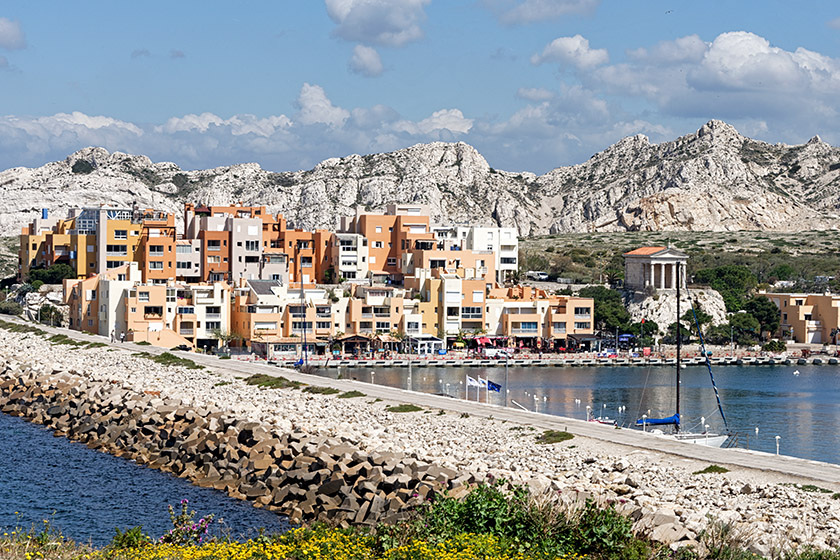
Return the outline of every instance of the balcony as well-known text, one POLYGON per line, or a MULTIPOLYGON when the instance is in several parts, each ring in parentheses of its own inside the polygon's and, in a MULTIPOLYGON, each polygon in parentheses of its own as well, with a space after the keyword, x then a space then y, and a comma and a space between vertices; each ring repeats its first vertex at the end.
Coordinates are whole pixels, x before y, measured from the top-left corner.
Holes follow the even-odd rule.
POLYGON ((194 329, 191 328, 187 329, 183 328, 179 330, 179 334, 187 336, 191 336, 194 335, 194 329))
POLYGON ((208 320, 221 319, 223 314, 219 313, 206 313, 205 315, 205 319, 208 320))
POLYGON ((591 318, 591 314, 575 314, 574 317, 577 321, 578 319, 582 320, 587 320, 591 318))

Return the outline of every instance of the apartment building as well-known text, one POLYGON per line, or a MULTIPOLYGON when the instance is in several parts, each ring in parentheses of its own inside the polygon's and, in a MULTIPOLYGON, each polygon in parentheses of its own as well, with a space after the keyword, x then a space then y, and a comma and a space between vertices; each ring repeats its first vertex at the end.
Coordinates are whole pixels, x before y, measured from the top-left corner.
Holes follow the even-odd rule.
POLYGON ((358 207, 355 216, 342 219, 339 233, 356 233, 368 240, 368 250, 367 261, 369 278, 375 282, 393 282, 400 283, 407 272, 402 269, 401 256, 414 245, 415 241, 424 240, 429 242, 429 248, 435 245, 434 235, 431 230, 429 209, 427 205, 407 204, 389 204, 383 214, 364 213, 358 207))
POLYGON ((832 344, 837 344, 837 334, 840 329, 840 296, 828 294, 770 293, 765 294, 780 310, 780 335, 799 343, 832 344))
POLYGON ((69 313, 68 324, 70 328, 104 336, 108 336, 113 332, 117 337, 127 331, 125 320, 123 300, 124 291, 141 280, 141 273, 136 261, 83 279, 65 279, 64 284, 64 301, 68 306, 69 313))
POLYGON ((176 237, 175 216, 168 213, 147 210, 142 215, 142 225, 139 237, 139 246, 137 252, 137 261, 142 272, 143 282, 163 285, 177 276, 176 259, 176 237))
POLYGON ((440 248, 453 250, 489 251, 493 256, 495 275, 495 281, 501 283, 507 282, 518 269, 518 234, 515 228, 488 227, 478 226, 453 226, 449 227, 433 227, 434 236, 439 242, 440 248))

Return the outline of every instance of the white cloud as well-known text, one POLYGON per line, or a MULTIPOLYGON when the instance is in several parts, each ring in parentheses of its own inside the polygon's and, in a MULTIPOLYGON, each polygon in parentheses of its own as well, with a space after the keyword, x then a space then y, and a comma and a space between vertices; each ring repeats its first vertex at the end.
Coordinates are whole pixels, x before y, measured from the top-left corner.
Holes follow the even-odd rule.
POLYGON ((341 127, 350 115, 348 111, 340 107, 334 106, 326 94, 323 88, 317 85, 311 85, 305 82, 298 96, 297 103, 299 110, 296 120, 305 125, 320 123, 335 127, 341 127))
POLYGON ((516 97, 531 101, 545 101, 551 99, 555 96, 555 93, 545 88, 519 88, 516 93, 516 97))
POLYGON ((171 118, 164 124, 153 129, 158 133, 172 134, 180 132, 207 132, 210 127, 226 127, 232 135, 237 136, 249 134, 265 137, 269 137, 279 130, 288 128, 291 124, 291 120, 284 115, 272 116, 262 119, 247 114, 234 116, 228 119, 224 119, 212 113, 206 112, 199 115, 191 114, 171 118))
POLYGON ((572 37, 562 37, 555 39, 545 47, 541 54, 534 54, 531 58, 531 63, 537 65, 549 62, 556 62, 562 65, 570 65, 582 69, 587 69, 607 63, 609 58, 607 49, 591 49, 587 39, 578 34, 572 37))
POLYGON ((831 20, 826 24, 831 28, 836 29, 840 29, 840 17, 831 20))
POLYGON ((363 75, 367 77, 375 77, 381 75, 383 71, 383 67, 381 59, 377 51, 373 48, 362 45, 356 45, 353 51, 353 55, 349 63, 350 70, 355 73, 363 75))
POLYGON ((399 47, 422 38, 424 34, 420 26, 426 19, 424 8, 431 0, 325 0, 328 15, 337 25, 334 35, 346 40, 366 44, 375 44, 393 47, 399 47))
POLYGON ((517 25, 558 19, 568 15, 592 13, 600 3, 600 0, 485 0, 484 5, 491 9, 498 18, 501 23, 508 25, 517 25))
POLYGON ((25 48, 26 43, 24 34, 20 27, 19 22, 0 17, 0 48, 12 50, 25 48))
POLYGON ((690 35, 670 41, 663 41, 649 49, 643 47, 628 51, 628 56, 631 60, 644 61, 662 64, 695 63, 701 61, 710 47, 696 35, 690 35))

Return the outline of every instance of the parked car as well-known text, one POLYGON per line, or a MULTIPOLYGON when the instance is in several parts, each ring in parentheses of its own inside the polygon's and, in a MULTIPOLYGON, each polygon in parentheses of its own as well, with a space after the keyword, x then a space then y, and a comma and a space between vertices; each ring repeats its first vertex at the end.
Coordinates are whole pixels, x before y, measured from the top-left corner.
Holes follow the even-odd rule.
POLYGON ((527 271, 526 277, 532 280, 541 281, 546 281, 549 279, 549 275, 543 271, 527 271))

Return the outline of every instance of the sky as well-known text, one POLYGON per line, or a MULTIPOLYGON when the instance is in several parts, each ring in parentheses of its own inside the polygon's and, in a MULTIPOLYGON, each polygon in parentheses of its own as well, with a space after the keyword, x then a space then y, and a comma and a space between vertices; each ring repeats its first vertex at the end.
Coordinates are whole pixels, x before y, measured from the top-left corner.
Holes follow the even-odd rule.
POLYGON ((0 168, 41 166, 89 145, 150 157, 154 161, 173 161, 186 170, 254 162, 271 171, 309 169, 326 158, 392 151, 432 140, 473 144, 495 169, 544 173, 556 167, 581 163, 624 137, 643 133, 655 144, 694 132, 711 119, 725 120, 747 136, 770 142, 801 143, 816 135, 834 145, 840 144, 840 3, 827 0, 386 0, 164 1, 126 2, 44 0, 0 3, 0 168))

